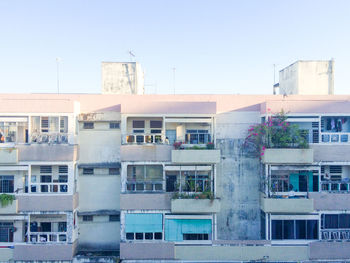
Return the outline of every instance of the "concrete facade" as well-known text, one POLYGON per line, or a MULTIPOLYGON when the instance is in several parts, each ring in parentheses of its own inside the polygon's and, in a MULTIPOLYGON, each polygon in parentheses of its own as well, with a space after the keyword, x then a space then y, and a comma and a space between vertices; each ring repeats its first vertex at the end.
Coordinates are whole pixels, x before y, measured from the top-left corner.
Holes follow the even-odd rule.
POLYGON ((0 164, 0 179, 6 181, 7 192, 15 197, 13 203, 0 209, 0 227, 6 228, 7 242, 1 242, 0 260, 36 261, 72 261, 76 253, 116 254, 120 252, 120 258, 128 260, 247 261, 285 261, 342 260, 348 257, 346 241, 350 241, 350 225, 348 227, 350 186, 350 125, 349 96, 287 96, 203 95, 149 95, 137 96, 127 95, 51 94, 11 95, 14 106, 21 100, 27 112, 17 112, 8 95, 0 95, 0 100, 9 105, 13 112, 10 119, 8 112, 0 106, 3 121, 15 119, 17 131, 6 135, 8 141, 0 145, 0 152, 5 155, 0 164), (309 149, 267 149, 261 159, 247 150, 244 143, 249 127, 260 123, 270 115, 280 112, 281 108, 288 109, 288 120, 298 124, 309 140, 309 149), (41 112, 30 112, 30 101, 46 100, 55 101, 52 105, 52 112, 47 107, 41 112), (174 149, 173 142, 181 143, 180 149, 174 149), (19 141, 9 142, 14 136, 19 141), (28 130, 27 140, 23 128, 28 130))

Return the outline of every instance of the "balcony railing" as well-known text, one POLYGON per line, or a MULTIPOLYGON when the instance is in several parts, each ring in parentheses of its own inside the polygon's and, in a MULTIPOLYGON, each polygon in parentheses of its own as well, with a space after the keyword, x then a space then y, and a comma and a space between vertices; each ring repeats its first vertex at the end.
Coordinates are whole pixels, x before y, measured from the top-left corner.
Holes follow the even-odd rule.
POLYGON ((334 132, 327 133, 323 132, 322 131, 321 136, 322 143, 349 143, 349 139, 350 133, 334 132))
POLYGON ((37 232, 35 233, 31 232, 30 235, 29 243, 66 243, 67 241, 67 233, 65 232, 37 232))
POLYGON ((328 181, 326 182, 321 182, 321 190, 323 191, 345 193, 349 193, 350 191, 350 182, 338 182, 334 181, 332 182, 328 181))
POLYGON ((327 230, 321 230, 321 236, 322 240, 331 241, 331 240, 335 241, 339 241, 343 240, 346 241, 350 241, 350 229, 331 229, 327 230))
POLYGON ((126 141, 125 142, 129 144, 132 143, 140 143, 138 144, 145 143, 156 143, 161 144, 165 142, 165 136, 161 134, 141 134, 136 133, 132 134, 128 134, 126 137, 126 141))
POLYGON ((44 194, 51 193, 67 193, 68 191, 68 183, 31 183, 31 192, 34 193, 46 193, 44 194))
POLYGON ((32 133, 31 136, 31 142, 34 143, 40 143, 59 144, 67 144, 68 142, 68 134, 66 133, 32 133))
POLYGON ((129 192, 160 192, 164 191, 163 188, 163 181, 127 181, 126 184, 128 193, 129 192))

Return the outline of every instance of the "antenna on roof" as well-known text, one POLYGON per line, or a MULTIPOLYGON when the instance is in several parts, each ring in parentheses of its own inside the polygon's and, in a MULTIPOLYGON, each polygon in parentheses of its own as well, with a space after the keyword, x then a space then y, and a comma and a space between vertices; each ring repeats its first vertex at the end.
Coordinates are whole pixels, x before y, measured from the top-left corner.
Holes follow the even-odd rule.
POLYGON ((175 74, 176 68, 174 67, 172 68, 173 72, 173 86, 174 96, 175 94, 175 74))
POLYGON ((130 61, 133 62, 133 58, 135 58, 135 55, 132 50, 129 50, 128 53, 130 57, 130 61))
POLYGON ((61 58, 60 57, 56 57, 56 65, 57 79, 57 91, 58 95, 60 93, 59 86, 59 62, 61 62, 61 58))

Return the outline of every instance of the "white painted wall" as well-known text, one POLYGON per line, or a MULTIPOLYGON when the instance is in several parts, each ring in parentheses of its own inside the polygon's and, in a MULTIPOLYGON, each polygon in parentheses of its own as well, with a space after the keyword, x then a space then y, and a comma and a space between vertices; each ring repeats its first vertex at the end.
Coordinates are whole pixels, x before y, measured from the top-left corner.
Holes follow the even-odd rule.
POLYGON ((94 122, 94 129, 83 129, 83 121, 78 124, 80 129, 79 134, 79 163, 120 162, 120 156, 121 134, 120 129, 109 129, 109 122, 94 122))
POLYGON ((283 69, 279 72, 279 80, 280 94, 285 95, 293 94, 306 95, 325 95, 334 94, 334 60, 328 61, 298 61, 287 67, 283 69))

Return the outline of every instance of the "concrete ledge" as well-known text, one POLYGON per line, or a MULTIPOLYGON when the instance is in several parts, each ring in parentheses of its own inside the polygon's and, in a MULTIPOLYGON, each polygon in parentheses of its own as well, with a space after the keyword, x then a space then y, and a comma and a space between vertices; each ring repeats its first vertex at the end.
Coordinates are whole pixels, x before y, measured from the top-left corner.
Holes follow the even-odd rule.
POLYGON ((14 253, 13 260, 29 261, 33 260, 37 261, 41 260, 45 261, 50 260, 72 260, 75 252, 76 243, 72 244, 46 244, 42 245, 36 244, 20 244, 14 246, 14 253))
POLYGON ((309 251, 310 259, 314 259, 327 260, 327 259, 334 260, 336 259, 341 260, 346 259, 347 261, 350 257, 350 243, 348 242, 314 242, 309 244, 309 251))
POLYGON ((156 210, 170 210, 171 208, 171 195, 169 194, 138 194, 134 193, 136 194, 121 194, 120 197, 120 209, 125 210, 156 210))
POLYGON ((0 148, 0 164, 16 164, 18 161, 18 149, 14 148, 0 148))
POLYGON ((266 149, 263 156, 262 157, 262 162, 264 163, 275 164, 312 164, 314 159, 313 153, 313 149, 290 149, 285 148, 281 149, 266 149))
POLYGON ((77 151, 77 145, 66 145, 54 144, 50 145, 46 144, 30 144, 26 145, 18 145, 17 147, 19 150, 19 160, 22 161, 61 161, 76 161, 78 156, 77 151))
POLYGON ((136 145, 121 145, 120 151, 121 161, 153 161, 170 162, 171 160, 171 150, 173 147, 169 145, 146 144, 142 145, 134 144, 136 145))
POLYGON ((298 198, 299 199, 293 198, 261 198, 261 208, 264 212, 271 213, 309 213, 313 212, 314 208, 314 203, 312 199, 298 198))
POLYGON ((73 211, 78 205, 78 194, 72 195, 32 195, 29 194, 25 195, 17 195, 18 205, 18 212, 37 211, 73 211))
POLYGON ((13 258, 13 253, 14 249, 10 248, 0 248, 0 262, 11 262, 11 261, 13 258))
POLYGON ((171 212, 174 213, 216 213, 220 212, 221 205, 220 204, 220 200, 218 199, 211 200, 207 199, 173 199, 175 200, 171 200, 171 212))
POLYGON ((199 261, 217 261, 255 261, 259 262, 272 261, 304 261, 309 259, 308 254, 308 246, 194 246, 188 245, 190 246, 175 246, 175 258, 180 260, 199 261))
POLYGON ((162 242, 164 243, 120 243, 120 259, 140 259, 138 260, 147 259, 175 259, 174 254, 174 243, 168 243, 162 242))
POLYGON ((350 154, 349 156, 350 148, 350 144, 342 144, 344 145, 338 144, 329 145, 327 144, 325 145, 321 143, 319 144, 314 144, 310 146, 314 151, 314 161, 317 162, 349 162, 350 160, 350 154))
POLYGON ((171 153, 171 161, 174 163, 190 164, 191 163, 204 164, 208 164, 219 163, 220 161, 220 150, 211 150, 205 149, 203 150, 172 150, 171 153))
POLYGON ((312 198, 314 201, 314 209, 317 210, 350 210, 350 193, 331 193, 315 192, 309 193, 309 198, 312 198))
POLYGON ((19 201, 15 200, 11 203, 13 204, 10 204, 4 207, 3 208, 0 203, 0 213, 1 215, 4 214, 16 214, 17 212, 17 206, 18 202, 19 201))

